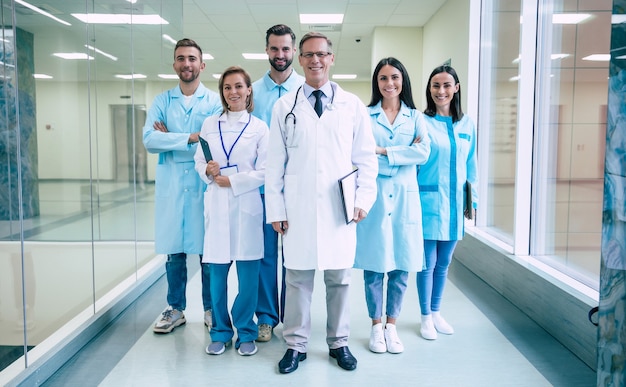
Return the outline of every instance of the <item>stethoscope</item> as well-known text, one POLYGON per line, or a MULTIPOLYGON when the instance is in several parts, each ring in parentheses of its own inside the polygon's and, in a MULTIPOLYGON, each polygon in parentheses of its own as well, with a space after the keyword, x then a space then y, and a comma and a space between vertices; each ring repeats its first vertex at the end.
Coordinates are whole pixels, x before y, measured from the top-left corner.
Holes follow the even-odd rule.
MULTIPOLYGON (((286 130, 285 140, 287 144, 290 139, 293 143, 294 138, 296 123, 296 116, 294 112, 295 107, 297 103, 299 93, 303 86, 301 85, 296 92, 294 102, 291 109, 289 113, 287 113, 284 119, 284 122, 286 130)), ((332 92, 331 99, 329 104, 327 104, 326 108, 331 111, 335 109, 334 105, 335 89, 335 85, 331 84, 331 88, 332 92)), ((295 144, 288 144, 287 147, 293 147, 295 144)))

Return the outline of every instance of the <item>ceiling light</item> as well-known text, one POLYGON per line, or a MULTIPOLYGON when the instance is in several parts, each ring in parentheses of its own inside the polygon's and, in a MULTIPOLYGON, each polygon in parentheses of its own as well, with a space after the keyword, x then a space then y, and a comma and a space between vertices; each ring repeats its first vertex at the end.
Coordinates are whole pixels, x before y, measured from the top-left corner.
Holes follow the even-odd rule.
POLYGON ((85 45, 85 47, 108 58, 114 61, 117 61, 118 59, 118 58, 112 55, 98 49, 89 45, 85 45))
POLYGON ((589 14, 563 13, 565 14, 552 14, 552 24, 578 24, 582 22, 591 17, 591 15, 589 14))
POLYGON ((343 20, 344 14, 300 14, 299 16, 301 24, 342 24, 343 20))
POLYGON ((50 18, 62 24, 69 26, 71 26, 71 24, 54 16, 47 12, 22 0, 15 0, 15 3, 19 4, 32 10, 40 14, 50 18))
POLYGON ((242 55, 245 59, 254 60, 268 60, 268 55, 265 53, 243 53, 242 55))
POLYGON ((582 60, 593 61, 606 61, 606 62, 610 61, 610 54, 593 54, 582 58, 582 60))
POLYGON ((135 4, 137 1, 138 0, 125 0, 132 4, 135 4))
POLYGON ((8 63, 7 63, 0 61, 0 66, 14 68, 15 66, 15 65, 8 63))
POLYGON ((509 78, 509 82, 514 82, 519 81, 520 77, 521 76, 517 75, 516 76, 509 78))
POLYGON ((115 77, 127 80, 134 79, 143 79, 147 78, 147 76, 142 74, 117 74, 119 75, 115 75, 115 77))
POLYGON ((213 56, 207 53, 203 53, 202 55, 202 59, 205 60, 213 60, 214 58, 213 56))
POLYGON ((212 77, 216 79, 220 79, 221 75, 220 73, 214 73, 213 75, 212 73, 212 77))
POLYGON ((36 73, 32 76, 36 79, 52 79, 53 77, 49 75, 45 74, 38 74, 36 73))
POLYGON ((614 59, 622 60, 626 59, 626 55, 620 55, 622 56, 618 56, 614 59))
POLYGON ((568 54, 563 53, 560 53, 556 54, 552 54, 551 57, 552 60, 562 59, 571 56, 568 54))
POLYGON ((164 79, 179 79, 178 75, 174 74, 158 74, 158 77, 164 79))
POLYGON ((73 60, 94 60, 94 57, 88 55, 84 53, 53 53, 53 55, 64 59, 73 60))
POLYGON ((72 16, 87 24, 132 24, 136 25, 140 24, 145 25, 151 25, 170 24, 158 15, 145 15, 123 14, 94 14, 96 13, 85 14, 71 13, 72 16))
POLYGON ((175 45, 177 42, 177 41, 167 34, 163 34, 162 37, 165 40, 169 42, 170 42, 175 45))
POLYGON ((356 79, 358 75, 354 74, 335 74, 331 76, 334 79, 356 79))

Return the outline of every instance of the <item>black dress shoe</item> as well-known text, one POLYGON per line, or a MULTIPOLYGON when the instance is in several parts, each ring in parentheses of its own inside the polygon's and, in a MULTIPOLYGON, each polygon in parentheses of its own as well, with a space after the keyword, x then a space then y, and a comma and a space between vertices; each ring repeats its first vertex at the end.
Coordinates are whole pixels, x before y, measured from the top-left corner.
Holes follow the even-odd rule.
POLYGON ((329 354, 332 358, 337 358, 337 364, 342 368, 349 371, 356 369, 357 365, 357 360, 351 353, 347 345, 336 349, 330 349, 329 354))
POLYGON ((300 361, 304 361, 306 358, 306 353, 301 353, 293 349, 288 349, 283 357, 278 364, 280 374, 285 374, 290 373, 296 370, 300 361))

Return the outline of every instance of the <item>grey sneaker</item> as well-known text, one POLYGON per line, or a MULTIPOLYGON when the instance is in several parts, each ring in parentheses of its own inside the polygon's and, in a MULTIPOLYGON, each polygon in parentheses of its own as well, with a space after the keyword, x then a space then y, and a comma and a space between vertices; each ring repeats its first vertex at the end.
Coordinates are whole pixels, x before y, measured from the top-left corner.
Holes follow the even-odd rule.
POLYGON ((250 342, 245 342, 241 343, 238 349, 238 353, 243 356, 251 356, 257 353, 258 349, 254 341, 250 342))
POLYGON ((206 329, 210 332, 212 328, 212 310, 206 310, 204 313, 204 325, 208 328, 206 329))
POLYGON ((173 331, 177 327, 186 323, 185 317, 182 311, 174 309, 169 305, 162 313, 160 318, 155 324, 152 330, 156 333, 169 333, 173 331))
POLYGON ((231 341, 226 342, 222 342, 216 341, 208 345, 206 349, 206 353, 212 355, 220 355, 224 353, 225 349, 231 345, 231 341))
POLYGON ((273 329, 271 325, 263 323, 258 326, 258 334, 257 341, 262 342, 267 342, 271 340, 272 336, 273 329))

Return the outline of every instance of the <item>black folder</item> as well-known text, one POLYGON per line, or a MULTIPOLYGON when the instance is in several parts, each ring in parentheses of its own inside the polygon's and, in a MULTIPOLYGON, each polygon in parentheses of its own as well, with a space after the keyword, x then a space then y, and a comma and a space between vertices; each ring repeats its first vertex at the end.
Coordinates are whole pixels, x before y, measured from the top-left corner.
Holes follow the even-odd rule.
POLYGON ((356 179, 358 168, 348 174, 338 180, 339 186, 342 202, 346 224, 352 223, 354 216, 355 201, 356 191, 356 179))
POLYGON ((209 146, 208 142, 203 138, 199 136, 199 141, 201 146, 207 163, 212 160, 212 155, 209 146))
POLYGON ((471 183, 467 180, 465 184, 464 194, 465 198, 464 209, 464 215, 467 219, 471 220, 473 217, 473 205, 472 194, 471 183))

